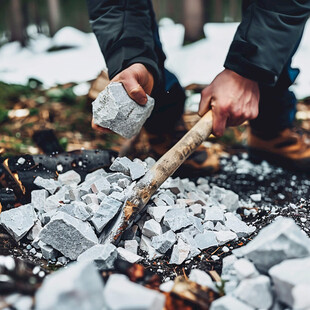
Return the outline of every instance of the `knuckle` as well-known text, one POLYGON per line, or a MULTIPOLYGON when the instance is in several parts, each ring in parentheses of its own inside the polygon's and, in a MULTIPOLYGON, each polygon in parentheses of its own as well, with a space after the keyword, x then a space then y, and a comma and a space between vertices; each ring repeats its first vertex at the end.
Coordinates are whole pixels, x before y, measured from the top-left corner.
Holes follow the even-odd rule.
POLYGON ((240 110, 235 110, 232 114, 233 118, 236 119, 242 118, 245 117, 245 113, 244 113, 240 110))

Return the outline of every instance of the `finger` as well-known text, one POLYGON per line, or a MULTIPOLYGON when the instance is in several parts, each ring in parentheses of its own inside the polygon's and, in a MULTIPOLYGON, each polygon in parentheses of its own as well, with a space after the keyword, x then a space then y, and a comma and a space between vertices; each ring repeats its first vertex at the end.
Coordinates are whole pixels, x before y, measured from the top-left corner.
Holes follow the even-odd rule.
POLYGON ((201 94, 201 99, 199 104, 199 108, 198 115, 202 117, 202 116, 210 110, 211 106, 212 97, 211 92, 208 87, 204 89, 201 94))
POLYGON ((147 102, 147 97, 145 92, 141 86, 135 78, 130 77, 130 78, 120 80, 119 82, 121 82, 129 96, 130 97, 139 104, 141 105, 145 105, 147 102))
POLYGON ((213 132, 215 136, 220 137, 223 135, 225 130, 228 116, 227 113, 218 108, 218 104, 217 106, 215 102, 214 104, 212 104, 213 123, 213 132))
POLYGON ((93 120, 92 123, 92 128, 97 131, 103 133, 112 133, 112 131, 110 129, 101 127, 101 126, 95 124, 93 120))

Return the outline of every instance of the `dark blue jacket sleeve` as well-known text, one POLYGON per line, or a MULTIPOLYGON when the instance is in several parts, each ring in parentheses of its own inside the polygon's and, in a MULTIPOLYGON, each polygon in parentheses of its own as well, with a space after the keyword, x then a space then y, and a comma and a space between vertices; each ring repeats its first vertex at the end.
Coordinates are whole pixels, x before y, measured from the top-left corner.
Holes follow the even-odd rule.
POLYGON ((269 85, 273 85, 277 82, 278 78, 291 56, 302 35, 305 24, 309 18, 310 10, 310 0, 256 0, 251 2, 249 6, 244 10, 242 19, 229 50, 224 66, 247 78, 269 85))
POLYGON ((143 63, 153 75, 156 85, 160 77, 160 71, 158 67, 158 60, 153 34, 154 21, 151 0, 87 0, 91 26, 96 36, 109 70, 109 77, 112 78, 121 71, 135 63, 143 63))

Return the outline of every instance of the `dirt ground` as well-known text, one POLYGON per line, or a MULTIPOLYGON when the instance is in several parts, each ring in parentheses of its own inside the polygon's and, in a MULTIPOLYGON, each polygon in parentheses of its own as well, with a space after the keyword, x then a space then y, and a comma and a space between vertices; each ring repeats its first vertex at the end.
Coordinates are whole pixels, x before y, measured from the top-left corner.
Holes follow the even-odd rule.
MULTIPOLYGON (((227 244, 228 252, 222 250, 223 246, 216 248, 209 248, 193 259, 187 261, 179 266, 169 265, 167 256, 151 262, 142 263, 146 269, 159 275, 163 281, 170 279, 174 279, 176 275, 188 274, 193 267, 208 271, 215 270, 220 274, 223 257, 231 254, 231 250, 244 245, 254 237, 261 228, 268 224, 278 215, 292 217, 301 228, 310 236, 309 225, 310 227, 310 184, 309 175, 301 173, 295 173, 264 163, 253 165, 248 161, 245 144, 246 136, 246 124, 237 128, 227 130, 224 136, 219 140, 212 139, 221 156, 221 170, 217 173, 207 177, 210 184, 230 189, 239 194, 241 205, 238 212, 246 222, 254 225, 258 229, 252 236, 227 244), (262 198, 260 202, 252 202, 249 195, 261 193, 262 198), (211 255, 217 255, 218 260, 212 260, 211 255)), ((91 116, 91 105, 86 96, 77 97, 72 90, 74 85, 67 85, 46 91, 41 89, 39 83, 35 81, 26 87, 1 84, 0 101, 0 124, 1 128, 0 147, 0 154, 4 159, 11 155, 36 154, 43 152, 33 139, 33 135, 37 130, 52 129, 60 146, 67 151, 83 148, 88 149, 112 149, 118 151, 125 141, 114 134, 104 134, 96 133, 90 128, 91 116)), ((0 255, 11 255, 22 260, 25 264, 24 269, 33 268, 33 264, 39 265, 46 274, 60 267, 54 264, 49 264, 44 260, 34 257, 25 249, 26 241, 22 240, 18 245, 0 226, 0 255)), ((298 104, 298 123, 308 134, 310 130, 310 109, 309 102, 305 101, 298 104)), ((27 284, 31 279, 24 274, 15 280, 19 283, 23 281, 27 284)), ((185 120, 192 124, 192 119, 189 115, 185 120)), ((36 279, 35 284, 39 283, 41 279, 36 279)))

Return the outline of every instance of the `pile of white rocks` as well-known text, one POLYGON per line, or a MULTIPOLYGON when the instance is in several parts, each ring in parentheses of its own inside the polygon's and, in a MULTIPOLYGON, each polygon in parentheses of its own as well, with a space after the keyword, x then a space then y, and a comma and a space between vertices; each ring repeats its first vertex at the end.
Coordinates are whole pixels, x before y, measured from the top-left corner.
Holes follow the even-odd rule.
POLYGON ((95 265, 91 262, 75 262, 68 265, 68 268, 55 272, 46 278, 41 287, 37 292, 35 298, 35 310, 52 310, 56 309, 61 310, 73 309, 96 310, 119 310, 130 309, 153 310, 163 310, 165 303, 165 295, 157 291, 146 288, 141 285, 130 281, 127 276, 119 274, 111 274, 105 285, 102 278, 99 274, 95 265))
MULTIPOLYGON (((225 296, 214 301, 211 305, 210 310, 250 310, 259 309, 282 310, 310 310, 310 240, 291 218, 278 217, 273 223, 262 229, 254 239, 245 246, 235 250, 233 255, 228 256, 223 259, 222 280, 225 284, 224 286, 225 296)), ((136 283, 131 282, 127 276, 112 273, 105 284, 98 272, 98 262, 83 261, 70 263, 67 268, 62 268, 45 278, 43 284, 35 294, 35 309, 39 310, 66 309, 90 309, 117 310, 130 309, 159 310, 164 309, 165 297, 163 293, 173 291, 175 283, 171 280, 160 285, 160 291, 151 290, 136 283)), ((206 272, 194 268, 187 278, 192 281, 218 292, 216 284, 206 272)), ((32 309, 32 299, 23 295, 13 294, 3 299, 3 305, 14 304, 15 309, 32 309)), ((3 263, 12 270, 12 261, 0 257, 0 268, 3 263)))
POLYGON ((245 246, 233 251, 233 255, 228 256, 223 259, 222 280, 225 281, 225 296, 212 303, 211 310, 242 310, 265 309, 280 310, 284 309, 305 310, 310 310, 310 239, 295 223, 292 219, 282 217, 278 217, 273 223, 262 229, 254 239, 245 246))
POLYGON ((169 178, 153 196, 148 205, 147 211, 132 229, 124 235, 124 239, 118 248, 111 244, 102 242, 102 236, 109 223, 120 211, 131 190, 136 183, 156 161, 150 158, 143 161, 136 159, 132 161, 125 157, 115 159, 108 172, 102 169, 93 172, 87 175, 83 183, 79 174, 72 170, 59 175, 58 180, 35 178, 35 184, 43 189, 31 192, 31 203, 2 212, 0 216, 0 224, 19 242, 25 235, 31 243, 26 246, 30 253, 38 257, 64 264, 70 260, 87 261, 94 260, 100 269, 108 269, 113 268, 114 260, 119 257, 132 263, 138 262, 145 258, 151 260, 158 258, 166 254, 170 257, 169 264, 181 264, 185 261, 198 255, 201 251, 210 247, 223 245, 228 242, 249 235, 255 231, 255 227, 247 225, 235 212, 239 206, 239 200, 238 195, 231 191, 216 186, 210 187, 205 178, 199 178, 196 184, 188 179, 169 178), (147 252, 142 256, 137 254, 147 252))

